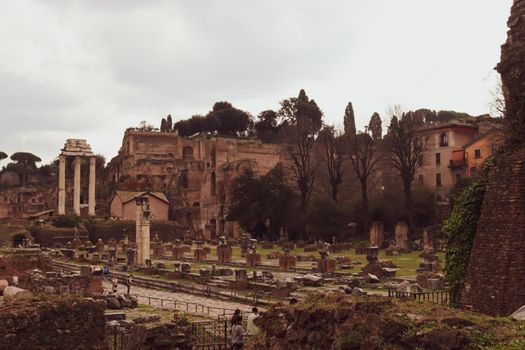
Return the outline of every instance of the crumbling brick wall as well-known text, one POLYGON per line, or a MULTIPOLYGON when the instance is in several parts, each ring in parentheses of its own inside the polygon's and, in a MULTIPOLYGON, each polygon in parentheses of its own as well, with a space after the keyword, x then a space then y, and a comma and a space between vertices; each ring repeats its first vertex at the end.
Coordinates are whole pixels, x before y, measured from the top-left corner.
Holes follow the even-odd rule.
POLYGON ((468 268, 465 288, 462 298, 462 304, 472 306, 474 310, 493 315, 508 315, 525 304, 525 157, 525 149, 517 152, 494 167, 490 173, 481 211, 477 232, 474 241, 468 268))
POLYGON ((28 271, 34 269, 39 269, 43 271, 52 271, 52 259, 47 255, 40 252, 33 253, 21 251, 21 252, 0 256, 0 279, 6 278, 14 276, 25 277, 28 271))
POLYGON ((51 301, 29 302, 4 305, 0 310, 0 349, 8 349, 12 350, 23 349, 105 349, 105 325, 104 312, 100 305, 93 301, 80 299, 60 299, 51 301))

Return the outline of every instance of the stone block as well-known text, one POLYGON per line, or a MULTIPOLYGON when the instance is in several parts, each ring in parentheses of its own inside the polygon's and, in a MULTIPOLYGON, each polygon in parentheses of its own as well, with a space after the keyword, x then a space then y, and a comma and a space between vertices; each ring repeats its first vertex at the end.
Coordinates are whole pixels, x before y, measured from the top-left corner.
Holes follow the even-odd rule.
POLYGON ((249 267, 256 267, 257 265, 261 265, 261 255, 256 253, 251 253, 253 254, 247 254, 246 257, 246 266, 249 267))
POLYGON ((175 246, 172 251, 173 258, 176 260, 178 260, 184 257, 184 253, 187 252, 187 248, 186 248, 183 246, 175 246))
POLYGON ((331 273, 335 272, 336 268, 336 264, 335 260, 331 259, 322 259, 318 261, 318 268, 320 272, 325 273, 331 273))
POLYGON ((230 246, 226 245, 221 245, 219 246, 218 246, 216 251, 217 251, 218 260, 219 264, 225 264, 232 261, 232 249, 230 246))
POLYGON ((305 247, 304 245, 304 249, 303 247, 305 253, 308 252, 316 252, 318 249, 319 248, 315 245, 306 245, 305 247))
POLYGON ((283 255, 279 257, 279 267, 280 269, 285 270, 295 269, 297 260, 295 256, 283 255))
POLYGON ((206 251, 202 248, 196 248, 194 251, 194 260, 199 262, 202 261, 206 260, 207 256, 207 255, 206 251))
POLYGON ((273 249, 274 247, 274 243, 272 242, 263 242, 265 241, 261 242, 261 248, 264 249, 273 249))
POLYGON ((372 222, 370 229, 370 246, 375 246, 380 247, 383 245, 384 239, 384 226, 382 222, 375 221, 377 222, 372 222))

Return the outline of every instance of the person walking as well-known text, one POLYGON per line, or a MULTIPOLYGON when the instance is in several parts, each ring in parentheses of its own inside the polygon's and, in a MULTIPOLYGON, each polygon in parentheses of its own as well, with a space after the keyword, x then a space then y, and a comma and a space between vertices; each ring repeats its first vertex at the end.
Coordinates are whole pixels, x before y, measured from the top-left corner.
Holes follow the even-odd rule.
POLYGON ((260 331, 260 329, 255 325, 254 321, 258 316, 259 318, 259 313, 257 307, 252 307, 252 312, 248 315, 247 320, 247 333, 249 336, 253 336, 257 335, 260 331))
POLYGON ((126 280, 127 294, 130 294, 130 290, 132 282, 133 276, 131 273, 127 278, 126 280))
POLYGON ((243 348, 244 344, 244 338, 247 334, 247 333, 244 329, 241 324, 242 322, 242 318, 237 317, 239 318, 235 318, 235 322, 232 326, 231 335, 231 349, 234 350, 240 350, 243 348))
POLYGON ((106 264, 105 266, 104 266, 102 271, 104 280, 107 281, 108 279, 109 273, 109 269, 106 264))
POLYGON ((112 280, 112 292, 115 293, 117 292, 118 286, 118 279, 115 277, 113 277, 112 280))

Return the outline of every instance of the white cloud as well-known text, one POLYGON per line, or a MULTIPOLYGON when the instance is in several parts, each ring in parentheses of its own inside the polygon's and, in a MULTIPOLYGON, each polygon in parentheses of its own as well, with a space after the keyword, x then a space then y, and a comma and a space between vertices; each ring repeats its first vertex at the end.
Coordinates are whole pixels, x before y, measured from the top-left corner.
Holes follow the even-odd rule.
POLYGON ((170 113, 178 118, 207 112, 216 100, 227 100, 255 115, 265 109, 277 107, 279 100, 296 95, 301 87, 322 107, 327 121, 340 126, 344 108, 349 100, 353 102, 359 125, 364 125, 374 111, 383 112, 389 104, 400 103, 410 108, 452 109, 477 114, 487 111, 487 101, 496 75, 490 72, 499 59, 499 47, 504 41, 511 0, 463 1, 380 0, 376 1, 243 1, 239 0, 149 1, 18 1, 0 2, 0 114, 3 126, 0 130, 0 148, 10 153, 21 150, 32 151, 48 161, 55 157, 67 137, 85 137, 96 152, 103 153, 109 158, 116 154, 125 128, 145 119, 157 124, 160 118, 170 113))

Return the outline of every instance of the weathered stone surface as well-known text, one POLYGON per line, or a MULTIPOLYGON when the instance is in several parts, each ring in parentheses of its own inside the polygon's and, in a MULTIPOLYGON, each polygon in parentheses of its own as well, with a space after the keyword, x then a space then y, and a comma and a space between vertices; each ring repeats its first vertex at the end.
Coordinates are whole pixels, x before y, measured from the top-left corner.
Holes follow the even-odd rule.
POLYGON ((5 290, 5 288, 9 286, 9 284, 7 280, 0 280, 0 295, 2 295, 4 290, 5 290))
POLYGON ((137 324, 150 323, 159 322, 160 320, 160 316, 158 315, 147 315, 149 316, 144 316, 136 318, 132 321, 137 324))
POLYGON ((0 335, 1 343, 0 348, 13 350, 32 349, 76 349, 80 346, 86 349, 105 349, 107 345, 105 341, 105 324, 104 312, 97 302, 92 300, 68 298, 64 300, 52 301, 37 301, 9 303, 0 309, 0 335))
POLYGON ((32 299, 33 295, 30 291, 16 287, 13 286, 9 286, 5 288, 3 293, 4 301, 8 302, 11 301, 27 300, 32 299))

